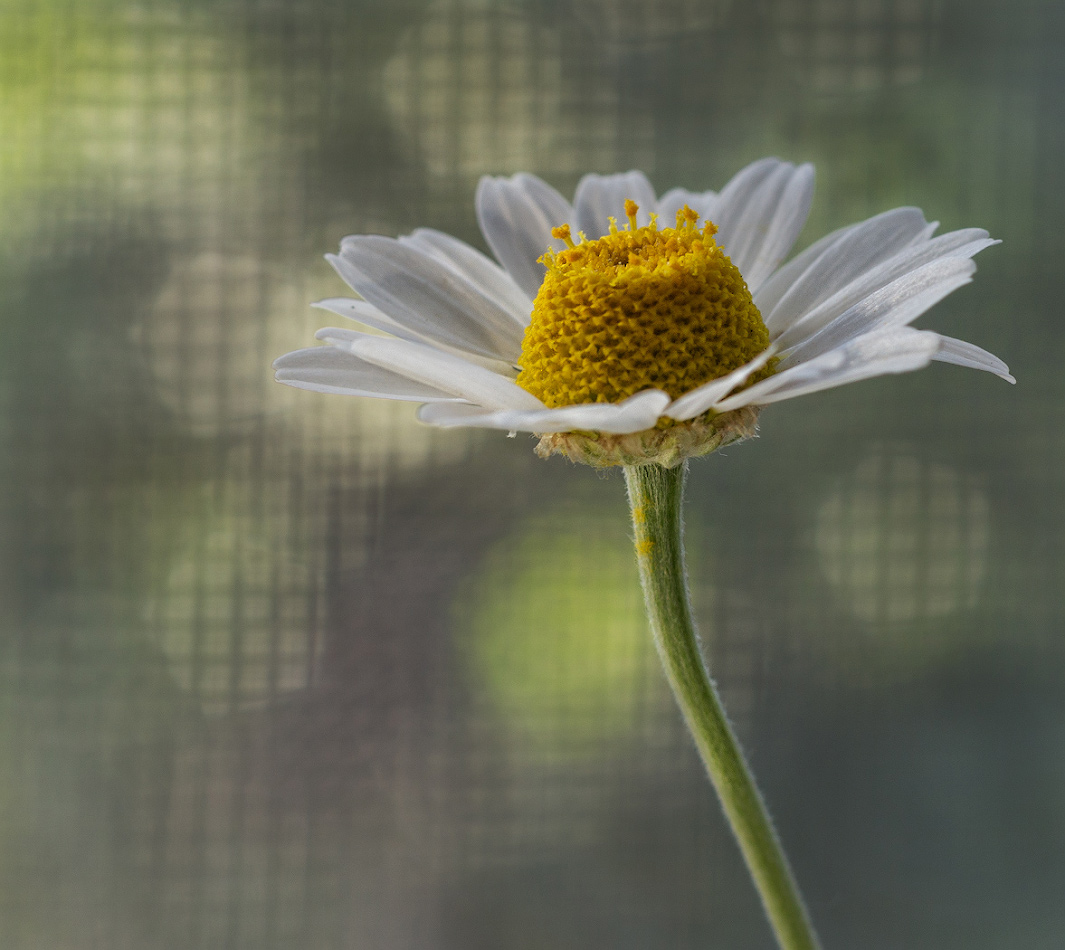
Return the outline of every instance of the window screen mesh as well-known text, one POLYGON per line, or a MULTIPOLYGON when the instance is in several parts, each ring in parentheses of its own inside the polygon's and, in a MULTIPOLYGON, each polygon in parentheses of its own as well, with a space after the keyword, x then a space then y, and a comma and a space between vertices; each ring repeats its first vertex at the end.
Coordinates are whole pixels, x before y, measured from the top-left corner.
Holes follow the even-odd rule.
POLYGON ((787 843, 828 948, 1055 947, 1065 924, 1065 758, 1061 578, 1065 567, 1061 288, 1062 12, 1051 3, 963 4, 949 0, 767 0, 757 3, 597 0, 331 2, 327 0, 0 0, 0 945, 11 950, 350 948, 766 947, 771 937, 663 681, 642 618, 620 478, 533 456, 528 438, 418 426, 411 405, 298 393, 272 382, 269 364, 332 319, 307 303, 346 292, 322 258, 346 234, 438 227, 482 247, 471 202, 479 175, 533 171, 569 195, 582 173, 644 169, 658 187, 715 188, 763 153, 817 162, 820 186, 803 245, 830 229, 896 205, 919 204, 946 229, 981 225, 1005 243, 982 254, 977 282, 936 308, 921 324, 976 341, 1009 361, 1019 386, 945 366, 779 405, 764 413, 761 439, 692 465, 686 522, 691 581, 707 656, 787 843))

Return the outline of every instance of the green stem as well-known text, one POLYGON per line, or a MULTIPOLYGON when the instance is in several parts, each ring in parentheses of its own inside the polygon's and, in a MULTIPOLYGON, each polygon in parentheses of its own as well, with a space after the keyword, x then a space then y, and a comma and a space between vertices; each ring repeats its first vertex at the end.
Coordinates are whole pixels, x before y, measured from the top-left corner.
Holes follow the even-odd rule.
POLYGON ((763 906, 782 950, 818 950, 820 946, 766 808, 701 657, 689 598, 683 550, 681 507, 686 464, 673 469, 653 464, 625 468, 635 534, 635 543, 646 607, 659 654, 672 688, 762 900, 763 906))

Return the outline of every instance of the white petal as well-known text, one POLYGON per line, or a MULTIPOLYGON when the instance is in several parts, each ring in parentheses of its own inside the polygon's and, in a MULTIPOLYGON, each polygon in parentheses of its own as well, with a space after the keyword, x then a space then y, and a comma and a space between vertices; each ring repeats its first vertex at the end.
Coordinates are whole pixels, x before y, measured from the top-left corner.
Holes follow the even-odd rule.
POLYGON ((500 305, 455 270, 417 249, 393 239, 376 235, 359 235, 342 240, 340 255, 327 257, 341 276, 366 300, 410 330, 454 347, 492 358, 514 361, 520 352, 523 329, 500 305))
POLYGON ((431 342, 425 337, 410 331, 366 301, 349 298, 331 298, 312 303, 312 306, 347 318, 367 326, 413 342, 431 342))
MULTIPOLYGON (((773 274, 757 291, 752 293, 754 301, 764 319, 768 320, 782 297, 812 264, 841 237, 854 231, 859 225, 850 225, 825 235, 806 248, 773 274)), ((916 211, 918 209, 904 209, 916 211)))
MULTIPOLYGON (((519 370, 511 364, 498 360, 493 360, 450 348, 436 342, 406 336, 401 338, 416 343, 429 346, 457 357, 465 363, 482 367, 496 374, 512 380, 517 378, 519 370)), ((352 342, 366 336, 364 332, 346 328, 324 327, 315 332, 316 339, 350 350, 352 342)))
POLYGON ((769 280, 754 299, 773 338, 855 279, 914 244, 919 245, 927 239, 931 229, 921 211, 915 208, 898 208, 830 234, 799 255, 769 280))
POLYGON ((820 330, 798 343, 782 360, 782 369, 794 363, 806 362, 863 334, 908 324, 956 289, 971 281, 976 266, 969 258, 947 258, 934 261, 900 277, 869 295, 843 312, 820 330))
POLYGON ((742 172, 722 191, 717 207, 718 242, 741 272, 753 294, 764 283, 791 249, 806 221, 814 191, 814 168, 808 164, 796 167, 789 163, 779 163, 772 167, 755 163, 753 171, 746 175, 742 172))
POLYGON ((775 353, 777 348, 771 346, 754 359, 726 375, 703 385, 689 392, 672 403, 664 414, 679 421, 691 419, 703 413, 737 387, 743 384, 753 374, 766 365, 775 353))
POLYGON ((933 359, 966 367, 990 372, 1012 384, 1017 381, 1009 372, 1008 366, 1002 360, 985 350, 971 343, 950 337, 940 336, 940 345, 933 359))
MULTIPOLYGON (((623 228, 627 220, 625 209, 625 199, 633 199, 639 207, 637 226, 644 226, 650 222, 650 213, 656 210, 657 202, 653 188, 644 174, 638 171, 630 171, 625 173, 603 176, 595 174, 587 174, 579 181, 574 200, 577 230, 584 233, 590 241, 609 233, 609 218, 614 217, 619 228, 623 228)), ((673 222, 666 222, 669 227, 673 222)))
POLYGON ((724 210, 744 205, 753 193, 775 172, 787 163, 776 157, 767 157, 752 162, 735 174, 720 192, 718 198, 724 210))
POLYGON ((428 346, 401 340, 375 336, 360 335, 348 343, 351 352, 362 359, 412 380, 438 389, 443 392, 490 408, 532 411, 544 408, 541 401, 515 384, 512 380, 490 370, 471 363, 458 356, 443 352, 428 346))
POLYGON ((330 346, 321 346, 291 352, 277 359, 274 363, 276 380, 296 388, 326 393, 375 397, 407 401, 448 400, 456 398, 435 387, 424 385, 360 359, 349 352, 330 346))
POLYGON ((399 238, 400 243, 406 243, 436 258, 459 272, 474 285, 490 296, 523 327, 528 326, 532 302, 518 286, 506 271, 481 252, 455 237, 433 229, 423 228, 415 231, 410 235, 399 238))
POLYGON ((315 339, 332 344, 339 347, 343 350, 350 352, 350 344, 366 335, 364 332, 345 328, 325 327, 318 330, 314 333, 315 339))
POLYGON ((496 257, 520 288, 531 300, 536 297, 546 269, 538 261, 550 247, 561 249, 565 244, 551 237, 552 228, 565 224, 574 224, 575 213, 572 207, 557 191, 535 176, 523 173, 508 178, 481 177, 474 202, 481 231, 496 257))
POLYGON ((658 213, 660 217, 659 227, 671 227, 675 226, 677 210, 686 205, 696 211, 702 219, 714 220, 717 198, 717 193, 712 191, 697 193, 681 188, 674 188, 663 195, 658 201, 658 213))
POLYGON ((764 405, 881 375, 913 371, 929 364, 939 346, 938 334, 905 327, 879 333, 867 334, 810 361, 796 365, 754 385, 712 407, 722 412, 750 405, 764 405))
POLYGON ((968 259, 981 250, 997 242, 987 237, 987 232, 980 229, 965 229, 908 247, 857 276, 811 310, 793 320, 776 338, 783 348, 795 346, 835 320, 846 310, 873 292, 908 274, 915 272, 933 261, 944 259, 968 259))
POLYGON ((528 412, 489 412, 479 406, 431 404, 421 407, 417 415, 421 421, 434 425, 448 427, 470 426, 515 431, 526 431, 541 434, 572 431, 593 431, 620 434, 634 433, 654 427, 671 399, 666 393, 656 390, 648 390, 617 404, 599 403, 528 412))
POLYGON ((717 241, 730 256, 741 250, 737 237, 737 230, 745 228, 751 216, 751 210, 758 207, 767 190, 779 189, 795 166, 772 156, 756 161, 746 166, 733 176, 717 196, 714 222, 718 227, 717 241))

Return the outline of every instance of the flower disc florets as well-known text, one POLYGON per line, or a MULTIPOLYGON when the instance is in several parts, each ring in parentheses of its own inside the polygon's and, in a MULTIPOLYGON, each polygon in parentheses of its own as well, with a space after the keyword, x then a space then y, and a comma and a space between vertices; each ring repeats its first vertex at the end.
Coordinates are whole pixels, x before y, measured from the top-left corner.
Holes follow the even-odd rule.
POLYGON ((330 298, 317 305, 362 324, 363 329, 325 328, 317 335, 330 346, 300 349, 276 361, 277 380, 297 388, 422 403, 417 416, 429 425, 537 433, 539 454, 559 452, 590 465, 674 465, 753 435, 760 407, 868 378, 920 369, 934 359, 986 371, 1014 383, 1005 362, 971 343, 909 326, 921 313, 972 278, 974 254, 995 243, 982 229, 966 229, 938 236, 919 208, 897 208, 827 235, 780 268, 806 221, 814 185, 813 167, 766 157, 747 166, 717 193, 674 189, 658 197, 640 172, 583 177, 572 202, 532 174, 480 180, 476 214, 496 264, 464 242, 428 228, 397 239, 374 235, 350 235, 329 261, 360 299, 330 298), (625 194, 640 195, 648 209, 675 209, 683 197, 721 223, 719 248, 713 225, 685 206, 672 228, 637 226, 635 201, 623 204, 629 226, 600 235, 605 213, 625 194), (568 226, 551 230, 546 221, 588 221, 595 239, 571 238, 568 226), (764 306, 772 343, 751 294, 764 306))
POLYGON ((598 239, 574 244, 568 226, 555 229, 555 236, 566 241, 567 249, 543 256, 547 271, 523 339, 518 385, 537 396, 550 408, 597 402, 618 402, 647 389, 661 389, 675 399, 747 363, 769 346, 769 334, 741 274, 714 241, 716 226, 710 221, 697 228, 698 215, 686 206, 678 212, 676 228, 659 229, 654 218, 648 226, 636 227, 636 203, 625 203, 630 226, 620 231, 612 218, 610 233, 598 239))

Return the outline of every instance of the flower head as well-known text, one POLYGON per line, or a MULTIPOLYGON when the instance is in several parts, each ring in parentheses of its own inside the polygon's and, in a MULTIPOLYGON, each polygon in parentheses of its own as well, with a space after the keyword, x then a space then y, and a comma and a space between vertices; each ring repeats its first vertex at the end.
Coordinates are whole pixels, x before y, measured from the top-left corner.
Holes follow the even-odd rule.
POLYGON ((916 208, 898 208, 829 234, 780 267, 805 222, 813 192, 813 169, 768 158, 748 165, 718 193, 673 190, 658 198, 641 172, 583 178, 572 204, 534 175, 481 179, 476 208, 483 234, 502 267, 467 244, 440 232, 422 229, 399 239, 370 235, 347 237, 330 263, 362 299, 330 299, 316 304, 378 332, 329 328, 317 334, 330 345, 291 352, 274 363, 278 380, 298 388, 420 402, 419 419, 438 426, 473 426, 539 433, 541 455, 559 451, 592 465, 675 463, 753 434, 758 410, 771 403, 874 376, 916 370, 936 359, 988 371, 1013 382, 1005 363, 972 344, 910 326, 919 315, 972 278, 974 254, 995 242, 980 228, 933 236, 936 227, 916 208))
POLYGON ((642 228, 636 225, 637 204, 630 200, 626 209, 630 227, 620 231, 612 219, 610 234, 574 245, 567 225, 553 231, 571 246, 560 252, 548 251, 543 260, 547 268, 523 340, 517 384, 540 398, 550 408, 596 402, 615 403, 653 388, 676 398, 749 362, 769 347, 769 335, 739 270, 713 241, 717 227, 710 222, 696 230, 697 213, 686 205, 677 212, 677 227, 659 230, 656 219, 642 228))

